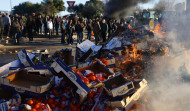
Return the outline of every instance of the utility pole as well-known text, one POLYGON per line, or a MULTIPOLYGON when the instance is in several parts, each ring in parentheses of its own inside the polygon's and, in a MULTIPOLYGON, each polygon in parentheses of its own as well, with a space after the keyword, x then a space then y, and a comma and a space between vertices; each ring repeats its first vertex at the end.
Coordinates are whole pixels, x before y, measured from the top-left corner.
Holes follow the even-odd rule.
POLYGON ((11 13, 12 11, 12 0, 10 0, 10 1, 11 13))

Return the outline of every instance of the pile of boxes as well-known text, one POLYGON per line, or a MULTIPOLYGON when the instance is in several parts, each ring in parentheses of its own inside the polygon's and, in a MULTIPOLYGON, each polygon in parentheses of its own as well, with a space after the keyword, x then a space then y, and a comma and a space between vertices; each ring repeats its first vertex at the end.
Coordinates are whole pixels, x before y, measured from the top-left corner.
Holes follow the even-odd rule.
POLYGON ((6 65, 1 67, 0 76, 0 84, 1 90, 7 90, 15 94, 19 95, 20 102, 17 99, 17 105, 13 105, 7 101, 13 100, 14 96, 7 98, 1 99, 0 104, 0 110, 5 111, 8 109, 14 111, 19 110, 24 111, 28 110, 35 111, 35 110, 50 111, 52 110, 59 111, 73 110, 82 111, 88 110, 97 111, 120 109, 121 110, 125 109, 126 110, 130 109, 133 104, 141 97, 148 87, 146 79, 140 79, 132 81, 130 80, 122 74, 116 73, 114 72, 115 62, 116 61, 114 57, 110 56, 104 59, 95 59, 87 66, 79 68, 73 67, 74 61, 74 55, 71 49, 63 49, 50 56, 47 50, 39 51, 31 51, 23 50, 18 53, 18 59, 6 65))

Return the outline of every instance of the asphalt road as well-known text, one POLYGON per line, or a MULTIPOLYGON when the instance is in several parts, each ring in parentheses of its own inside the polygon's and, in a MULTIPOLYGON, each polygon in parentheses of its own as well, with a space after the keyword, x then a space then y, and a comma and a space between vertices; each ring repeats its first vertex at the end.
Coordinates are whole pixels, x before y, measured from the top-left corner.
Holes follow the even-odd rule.
POLYGON ((29 41, 28 38, 23 38, 23 40, 24 42, 19 45, 14 45, 10 43, 6 44, 0 44, 0 66, 1 66, 12 61, 17 59, 18 57, 17 58, 17 53, 14 52, 17 51, 17 52, 24 49, 29 50, 39 50, 48 49, 49 53, 52 54, 57 50, 60 50, 64 48, 72 48, 74 52, 76 48, 76 35, 73 36, 74 40, 74 44, 73 45, 61 44, 61 36, 56 36, 52 38, 54 39, 49 39, 49 37, 47 36, 43 36, 34 38, 34 42, 27 42, 29 41))

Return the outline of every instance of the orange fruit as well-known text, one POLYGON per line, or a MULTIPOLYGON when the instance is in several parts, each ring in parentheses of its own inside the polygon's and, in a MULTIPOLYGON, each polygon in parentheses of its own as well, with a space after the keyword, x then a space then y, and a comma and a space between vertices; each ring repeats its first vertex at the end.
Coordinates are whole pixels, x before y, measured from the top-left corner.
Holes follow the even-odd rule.
POLYGON ((55 101, 51 98, 49 98, 48 101, 49 104, 53 104, 54 102, 55 101))
POLYGON ((6 49, 2 49, 3 52, 6 52, 6 49))
POLYGON ((34 108, 31 110, 29 111, 38 111, 34 108))
POLYGON ((137 109, 139 106, 139 104, 135 104, 134 103, 133 108, 137 109))
POLYGON ((55 109, 56 108, 55 104, 50 104, 51 109, 55 109))
POLYGON ((37 104, 33 107, 36 109, 38 109, 40 106, 40 104, 37 104))
POLYGON ((90 76, 90 80, 93 81, 95 81, 97 78, 93 75, 94 76, 90 76))
POLYGON ((60 104, 59 107, 63 109, 67 107, 66 106, 65 104, 60 104))
POLYGON ((37 99, 36 98, 32 98, 33 103, 35 104, 37 101, 37 99))
POLYGON ((33 100, 28 100, 27 103, 29 105, 33 105, 34 104, 33 100))

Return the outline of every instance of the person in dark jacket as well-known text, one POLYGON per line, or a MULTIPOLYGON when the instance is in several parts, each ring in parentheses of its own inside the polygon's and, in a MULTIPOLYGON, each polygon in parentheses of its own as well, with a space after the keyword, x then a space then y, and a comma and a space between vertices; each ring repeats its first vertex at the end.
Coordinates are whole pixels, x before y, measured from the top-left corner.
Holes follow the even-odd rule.
POLYGON ((74 27, 72 23, 72 21, 71 19, 67 25, 67 28, 66 26, 68 36, 69 36, 67 41, 69 45, 73 44, 73 40, 72 36, 73 36, 74 27))
POLYGON ((41 34, 42 32, 42 27, 43 23, 41 15, 38 15, 37 19, 36 20, 36 25, 38 34, 41 34))
POLYGON ((83 32, 83 28, 80 22, 81 21, 78 21, 76 27, 75 25, 75 30, 77 33, 77 43, 81 43, 83 38, 82 34, 83 32))
POLYGON ((61 23, 61 32, 62 34, 61 38, 61 42, 62 44, 66 43, 65 40, 66 30, 67 22, 64 18, 63 21, 61 23))
POLYGON ((14 26, 12 26, 13 30, 14 40, 14 44, 18 44, 19 46, 20 33, 20 31, 21 27, 18 19, 15 19, 15 20, 12 25, 14 26))
POLYGON ((2 13, 0 11, 0 35, 1 39, 3 39, 4 27, 4 20, 2 16, 2 13))
POLYGON ((48 32, 47 23, 49 20, 49 16, 45 16, 43 20, 44 28, 45 35, 47 35, 48 32))
POLYGON ((35 24, 32 17, 28 17, 30 18, 27 20, 26 28, 27 26, 28 32, 29 42, 32 42, 33 40, 33 34, 35 30, 35 24))
POLYGON ((9 38, 10 28, 11 24, 11 20, 8 13, 5 13, 7 14, 3 17, 4 19, 4 29, 5 35, 8 39, 9 38))
POLYGON ((95 44, 97 45, 100 40, 101 33, 99 32, 101 32, 101 28, 98 20, 95 20, 93 24, 93 31, 95 38, 95 44))
POLYGON ((106 37, 108 30, 108 26, 105 19, 102 20, 101 29, 101 33, 103 41, 104 42, 106 42, 106 37))
POLYGON ((59 16, 56 16, 55 21, 55 25, 56 35, 59 35, 59 32, 60 20, 59 16))
POLYGON ((108 23, 108 37, 109 39, 112 35, 113 31, 113 23, 111 18, 108 23))
POLYGON ((87 37, 90 41, 91 40, 92 28, 92 22, 93 21, 89 20, 87 25, 86 27, 88 34, 87 32, 87 37))

